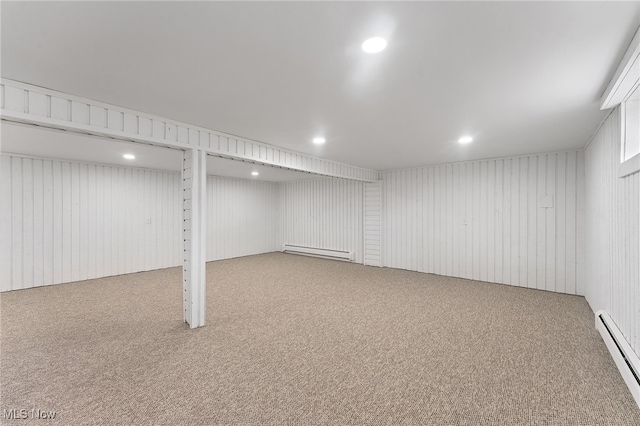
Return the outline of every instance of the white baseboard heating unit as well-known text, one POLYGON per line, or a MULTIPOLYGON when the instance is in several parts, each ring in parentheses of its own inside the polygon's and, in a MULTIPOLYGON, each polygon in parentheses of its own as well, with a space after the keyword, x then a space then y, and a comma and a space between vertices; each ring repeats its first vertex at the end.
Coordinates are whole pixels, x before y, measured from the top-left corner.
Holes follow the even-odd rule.
POLYGON ((640 359, 631 347, 611 318, 605 311, 599 311, 595 313, 596 328, 600 333, 616 365, 633 396, 638 406, 640 407, 640 359))
POLYGON ((319 257, 347 261, 352 261, 355 259, 354 252, 350 251, 344 251, 325 249, 301 246, 292 245, 288 244, 283 244, 283 251, 288 253, 319 257))

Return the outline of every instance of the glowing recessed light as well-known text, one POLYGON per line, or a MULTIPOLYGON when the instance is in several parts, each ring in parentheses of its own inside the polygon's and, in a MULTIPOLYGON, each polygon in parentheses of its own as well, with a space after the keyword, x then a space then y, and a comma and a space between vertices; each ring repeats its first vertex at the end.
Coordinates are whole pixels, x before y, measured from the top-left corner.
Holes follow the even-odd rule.
POLYGON ((259 172, 255 171, 251 172, 251 175, 254 176, 258 176, 259 174, 259 172))
POLYGON ((318 144, 324 144, 326 142, 325 138, 321 137, 316 137, 313 139, 313 143, 318 144))
POLYGON ((462 137, 457 141, 461 144, 467 144, 472 142, 473 140, 473 138, 469 136, 464 136, 466 137, 462 137))
POLYGON ((135 155, 131 154, 124 154, 123 157, 124 158, 128 160, 132 160, 136 158, 135 155))
POLYGON ((380 37, 375 37, 367 40, 362 44, 362 48, 365 52, 370 53, 377 53, 385 49, 387 45, 387 41, 380 37))

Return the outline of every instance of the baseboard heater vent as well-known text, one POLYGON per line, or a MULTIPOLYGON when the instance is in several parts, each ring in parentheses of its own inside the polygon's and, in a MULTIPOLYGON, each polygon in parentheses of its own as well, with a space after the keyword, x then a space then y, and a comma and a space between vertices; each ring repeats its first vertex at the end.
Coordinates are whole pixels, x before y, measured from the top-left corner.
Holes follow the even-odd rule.
POLYGON ((640 360, 611 318, 605 311, 598 311, 596 314, 596 328, 600 333, 620 372, 624 380, 632 394, 638 406, 640 407, 640 360))
POLYGON ((354 261, 354 252, 348 251, 344 251, 325 249, 309 247, 284 244, 283 247, 283 251, 288 253, 319 257, 347 261, 354 261))

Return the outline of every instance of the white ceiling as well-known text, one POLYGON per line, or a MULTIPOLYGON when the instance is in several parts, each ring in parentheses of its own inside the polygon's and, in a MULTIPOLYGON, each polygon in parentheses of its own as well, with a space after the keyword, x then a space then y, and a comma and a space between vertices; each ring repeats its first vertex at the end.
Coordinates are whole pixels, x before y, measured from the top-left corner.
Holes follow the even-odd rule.
MULTIPOLYGON (((116 140, 26 125, 3 121, 0 130, 2 152, 39 157, 63 159, 75 161, 117 165, 174 171, 181 171, 182 151, 173 149, 116 140), (133 154, 136 158, 132 160, 123 159, 123 154, 133 154)), ((223 158, 207 156, 207 174, 224 177, 279 182, 309 179, 315 178, 311 174, 223 158), (257 171, 260 175, 252 176, 251 171, 257 171)))
POLYGON ((640 22, 640 2, 187 2, 2 2, 2 76, 237 135, 342 162, 378 170, 583 147, 605 114, 597 109, 599 99, 640 22), (377 55, 364 54, 359 45, 370 36, 387 37, 388 49, 377 55), (476 137, 473 144, 462 146, 455 141, 465 133, 476 137), (328 141, 324 146, 313 146, 311 138, 322 133, 328 141))

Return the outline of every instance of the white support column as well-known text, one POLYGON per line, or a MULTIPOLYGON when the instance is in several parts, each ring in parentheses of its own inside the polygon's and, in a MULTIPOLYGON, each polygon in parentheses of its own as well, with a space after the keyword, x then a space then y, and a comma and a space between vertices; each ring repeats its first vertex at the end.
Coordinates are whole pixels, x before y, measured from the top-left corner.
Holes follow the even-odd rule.
POLYGON ((184 242, 183 255, 183 283, 184 321, 188 323, 191 329, 204 326, 205 314, 206 260, 205 255, 206 227, 206 152, 196 149, 186 149, 183 156, 182 182, 183 192, 183 238, 184 242))
POLYGON ((382 222, 382 180, 365 183, 364 198, 364 265, 375 266, 381 267, 383 263, 382 260, 382 238, 381 234, 382 222))

